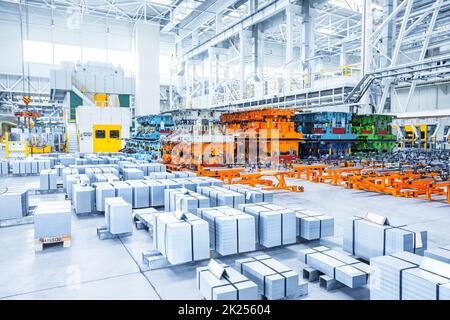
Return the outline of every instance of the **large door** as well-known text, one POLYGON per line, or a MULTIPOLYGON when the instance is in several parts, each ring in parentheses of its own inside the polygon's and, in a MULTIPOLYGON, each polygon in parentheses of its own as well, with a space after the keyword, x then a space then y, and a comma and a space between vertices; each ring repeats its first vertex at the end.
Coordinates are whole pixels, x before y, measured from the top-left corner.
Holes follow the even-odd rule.
POLYGON ((122 149, 121 136, 121 125, 93 125, 93 153, 104 152, 117 152, 122 149))

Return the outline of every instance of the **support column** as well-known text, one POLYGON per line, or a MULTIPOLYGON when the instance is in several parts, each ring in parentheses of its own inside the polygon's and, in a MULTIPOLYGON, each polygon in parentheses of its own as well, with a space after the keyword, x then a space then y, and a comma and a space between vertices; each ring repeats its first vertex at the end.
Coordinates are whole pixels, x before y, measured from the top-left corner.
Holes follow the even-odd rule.
POLYGON ((302 69, 304 76, 303 82, 305 88, 312 87, 312 76, 311 78, 312 70, 312 62, 309 60, 314 53, 314 47, 313 20, 311 16, 310 5, 309 0, 305 0, 302 7, 302 35, 301 56, 301 60, 303 64, 302 69))
POLYGON ((160 93, 159 55, 160 33, 159 25, 138 23, 135 30, 136 65, 136 116, 160 113, 160 93))
POLYGON ((240 98, 244 100, 244 96, 246 88, 245 69, 246 63, 245 65, 246 49, 246 45, 247 39, 245 30, 241 30, 239 38, 240 42, 239 48, 240 52, 240 98))
MULTIPOLYGON (((373 57, 369 39, 373 31, 373 27, 372 6, 371 7, 372 0, 363 0, 362 21, 361 51, 361 71, 363 76, 371 71, 372 59, 373 57)), ((370 97, 370 89, 365 94, 360 100, 364 107, 360 109, 362 114, 372 113, 370 105, 373 104, 370 97)))
POLYGON ((293 49, 294 45, 293 40, 293 28, 295 13, 288 8, 286 11, 286 44, 285 63, 286 77, 287 81, 286 86, 286 91, 291 92, 291 85, 293 73, 293 66, 294 54, 293 49))

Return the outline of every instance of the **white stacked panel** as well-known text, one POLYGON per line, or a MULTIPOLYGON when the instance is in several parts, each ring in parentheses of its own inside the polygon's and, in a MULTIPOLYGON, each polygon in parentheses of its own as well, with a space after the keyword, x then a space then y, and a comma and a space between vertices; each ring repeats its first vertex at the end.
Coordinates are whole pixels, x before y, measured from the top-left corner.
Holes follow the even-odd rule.
POLYGON ((446 284, 444 284, 439 286, 439 300, 450 300, 450 283, 446 284))
POLYGON ((124 168, 122 172, 123 176, 123 180, 137 180, 144 179, 144 172, 136 168, 126 168, 125 170, 124 168))
POLYGON ((127 203, 124 199, 119 197, 120 198, 109 198, 105 199, 105 221, 106 227, 110 233, 115 235, 119 234, 130 233, 133 231, 133 227, 132 210, 131 204, 127 203))
POLYGON ((55 165, 55 170, 57 170, 57 176, 59 177, 63 177, 63 172, 65 168, 63 165, 55 165))
POLYGON ((89 185, 89 180, 87 176, 83 174, 78 174, 76 175, 67 175, 66 178, 66 193, 68 197, 68 199, 72 199, 73 195, 73 186, 77 184, 85 185, 89 185))
POLYGON ((70 168, 64 168, 62 172, 63 182, 63 187, 66 188, 66 184, 67 176, 77 175, 79 174, 78 169, 70 168))
POLYGON ((376 257, 370 259, 371 272, 370 297, 371 300, 401 300, 402 298, 401 287, 404 271, 410 269, 418 267, 420 263, 421 257, 420 257, 408 252, 404 252, 397 255, 382 256, 376 257))
POLYGON ((9 162, 7 161, 1 160, 0 163, 0 175, 8 175, 9 173, 9 162))
POLYGON ((264 296, 271 300, 280 299, 297 294, 299 289, 298 284, 298 274, 276 260, 266 255, 262 255, 260 256, 236 260, 236 266, 241 273, 256 283, 264 296))
POLYGON ((127 183, 122 181, 118 181, 116 182, 112 182, 111 185, 113 185, 115 189, 115 196, 117 197, 121 197, 127 202, 131 204, 133 204, 133 190, 131 186, 127 183))
POLYGON ((171 264, 176 264, 205 259, 209 258, 209 240, 208 223, 194 215, 186 212, 182 217, 178 218, 174 213, 160 213, 155 215, 154 230, 154 242, 157 250, 165 256, 171 264))
POLYGON ((427 271, 420 268, 415 268, 403 271, 402 286, 402 300, 438 300, 437 289, 439 285, 446 284, 450 284, 450 279, 427 271))
POLYGON ((150 172, 148 175, 149 178, 152 179, 171 179, 175 178, 175 175, 171 173, 165 172, 150 172))
POLYGON ((201 267, 197 268, 197 287, 198 289, 206 300, 256 300, 258 297, 258 286, 240 273, 228 266, 224 266, 226 276, 219 279, 206 267, 201 267))
POLYGON ((28 194, 28 190, 24 188, 19 187, 15 188, 10 188, 4 193, 0 194, 0 220, 13 219, 17 219, 27 215, 29 209, 28 194))
POLYGON ((157 181, 145 180, 143 180, 143 184, 144 182, 149 188, 149 195, 150 197, 149 201, 149 205, 155 207, 163 206, 164 204, 164 194, 165 186, 157 181))
POLYGON ((58 158, 59 163, 67 167, 71 165, 75 165, 75 157, 70 155, 59 155, 58 158))
POLYGON ((209 223, 210 239, 210 247, 222 255, 226 255, 254 251, 255 249, 255 229, 254 227, 255 221, 253 216, 246 214, 241 211, 228 207, 218 207, 214 208, 208 208, 198 209, 198 215, 209 223))
POLYGON ((421 230, 417 232, 412 230, 406 226, 400 227, 386 225, 382 225, 360 218, 352 217, 346 220, 344 227, 344 235, 343 246, 344 250, 364 259, 369 260, 370 258, 398 252, 405 251, 422 254, 427 247, 427 231, 421 230))
POLYGON ((257 242, 266 247, 272 247, 294 243, 296 242, 296 217, 295 212, 273 204, 247 204, 240 207, 241 210, 254 216, 256 221, 255 227, 255 231, 257 242))
POLYGON ((72 199, 75 211, 76 214, 89 213, 93 212, 94 208, 95 198, 95 189, 89 186, 77 184, 72 187, 72 199))
POLYGON ((132 202, 133 208, 142 208, 149 207, 150 205, 150 199, 149 188, 144 182, 137 180, 128 180, 127 183, 131 186, 133 194, 133 200, 132 202))
POLYGON ((70 201, 51 201, 49 202, 40 202, 34 213, 34 227, 35 239, 69 236, 71 235, 71 205, 70 201))
POLYGON ((105 185, 101 185, 96 187, 96 210, 101 212, 105 211, 105 199, 110 198, 114 198, 116 197, 115 193, 116 193, 115 189, 112 185, 106 184, 105 185))
POLYGON ((197 208, 204 208, 209 207, 209 202, 208 198, 200 194, 191 191, 186 189, 165 189, 164 194, 164 201, 165 211, 181 211, 186 212, 197 213, 197 208))
POLYGON ((172 175, 173 174, 175 178, 186 178, 195 177, 197 176, 196 173, 188 171, 172 171, 172 175))
POLYGON ((57 188, 57 170, 51 169, 45 169, 47 170, 42 170, 40 173, 40 190, 56 190, 57 188))

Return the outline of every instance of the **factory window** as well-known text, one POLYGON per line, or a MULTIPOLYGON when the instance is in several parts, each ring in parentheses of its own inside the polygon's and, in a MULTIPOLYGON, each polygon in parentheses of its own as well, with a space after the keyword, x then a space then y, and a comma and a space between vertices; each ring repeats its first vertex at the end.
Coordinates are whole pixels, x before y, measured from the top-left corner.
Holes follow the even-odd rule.
POLYGON ((111 130, 110 133, 110 138, 115 139, 119 139, 120 137, 119 131, 117 130, 111 130))
POLYGON ((24 58, 25 62, 38 63, 49 64, 53 64, 53 47, 51 43, 43 42, 32 41, 24 40, 23 43, 23 50, 24 58))
POLYGON ((58 64, 64 61, 76 63, 81 60, 81 52, 80 47, 69 45, 55 44, 54 47, 54 64, 58 64))
POLYGON ((106 133, 105 130, 96 130, 95 135, 96 139, 104 139, 106 137, 106 133))

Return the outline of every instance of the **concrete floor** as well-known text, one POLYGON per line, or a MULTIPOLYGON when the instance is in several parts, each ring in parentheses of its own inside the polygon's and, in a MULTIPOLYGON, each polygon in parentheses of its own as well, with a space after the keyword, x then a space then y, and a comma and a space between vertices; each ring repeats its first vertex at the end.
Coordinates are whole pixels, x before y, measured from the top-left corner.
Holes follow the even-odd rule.
MULTIPOLYGON (((142 251, 153 249, 152 241, 147 232, 143 230, 136 230, 132 236, 127 238, 101 241, 97 238, 96 227, 103 224, 103 216, 96 216, 80 218, 74 214, 72 221, 72 245, 69 249, 58 246, 47 248, 43 252, 35 253, 34 246, 34 230, 32 224, 4 228, 0 228, 0 299, 202 299, 196 288, 195 268, 208 262, 195 263, 169 268, 144 272, 140 271, 142 251)), ((297 271, 304 267, 298 259, 298 250, 319 245, 325 245, 337 248, 342 245, 342 228, 345 217, 372 212, 387 216, 393 224, 406 224, 410 227, 426 228, 429 233, 429 247, 450 244, 450 206, 443 203, 401 198, 346 189, 323 184, 316 184, 294 180, 289 183, 302 183, 305 187, 305 193, 281 193, 274 196, 274 203, 294 209, 301 208, 308 208, 320 210, 335 217, 335 236, 319 241, 266 250, 264 251, 297 271)), ((318 283, 309 283, 309 295, 301 299, 369 299, 369 288, 353 289, 345 288, 328 292, 320 288, 318 283)), ((0 178, 0 186, 37 185, 39 177, 26 177, 24 178, 0 178)), ((63 194, 30 196, 30 202, 49 201, 65 198, 63 194)), ((221 261, 234 265, 235 257, 225 257, 221 261)))

